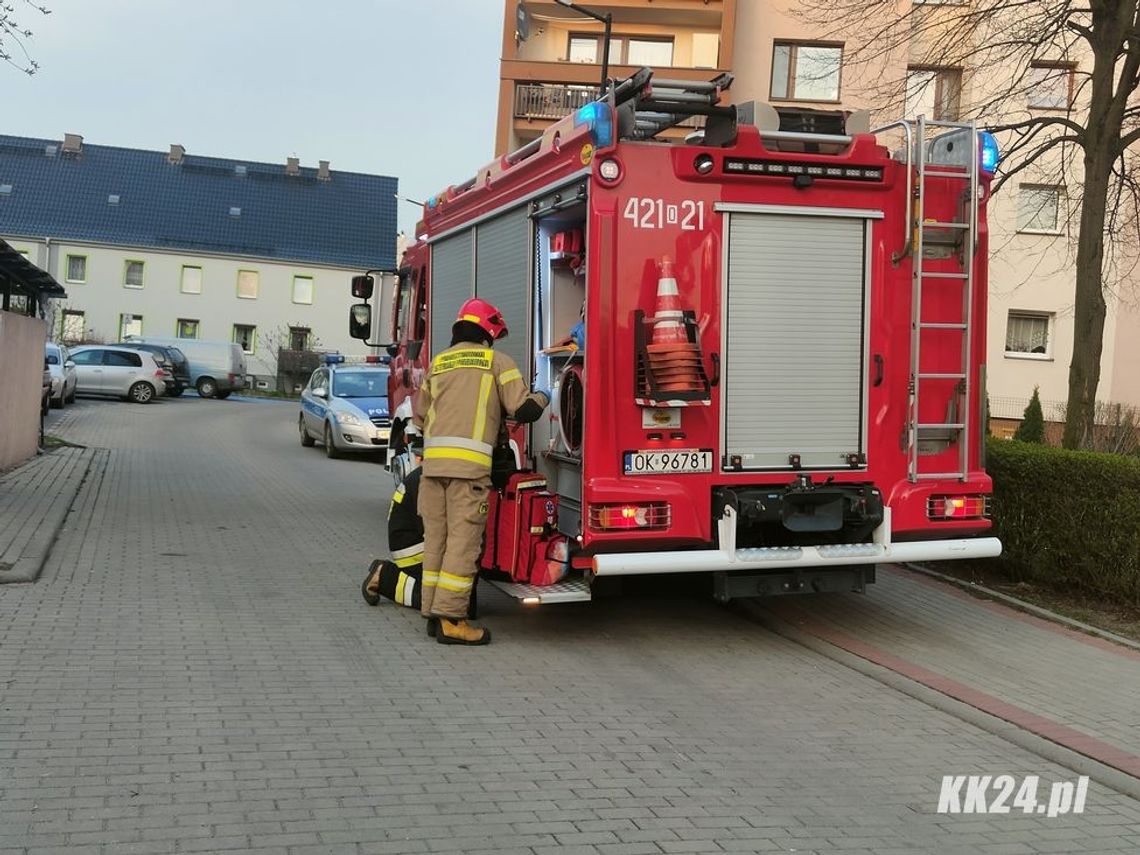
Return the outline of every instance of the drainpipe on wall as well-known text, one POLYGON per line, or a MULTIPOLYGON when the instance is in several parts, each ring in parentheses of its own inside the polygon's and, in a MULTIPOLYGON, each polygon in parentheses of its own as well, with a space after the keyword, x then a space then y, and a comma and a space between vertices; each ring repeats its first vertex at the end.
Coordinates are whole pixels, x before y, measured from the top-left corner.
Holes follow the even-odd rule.
MULTIPOLYGON (((50 275, 52 270, 51 263, 51 238, 45 235, 43 239, 44 243, 44 264, 40 267, 50 275)), ((46 302, 40 306, 40 313, 44 320, 47 320, 47 307, 46 302)), ((48 340, 54 341, 53 330, 54 325, 49 321, 48 340)))

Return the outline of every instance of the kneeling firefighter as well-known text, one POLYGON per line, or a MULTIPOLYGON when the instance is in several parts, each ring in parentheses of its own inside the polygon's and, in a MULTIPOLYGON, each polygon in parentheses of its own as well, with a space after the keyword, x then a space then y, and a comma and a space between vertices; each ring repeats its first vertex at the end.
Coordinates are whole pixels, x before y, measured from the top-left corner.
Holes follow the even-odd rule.
POLYGON ((515 362, 505 354, 493 350, 493 343, 507 335, 508 329, 500 312, 488 302, 476 298, 465 301, 453 326, 451 346, 435 356, 414 401, 413 418, 424 434, 424 455, 418 505, 424 528, 424 562, 421 612, 428 620, 428 633, 444 644, 487 644, 490 640, 490 630, 472 625, 466 620, 487 518, 493 448, 505 415, 525 424, 537 420, 551 401, 549 389, 529 391, 515 362))
POLYGON ((408 446, 407 454, 413 467, 396 489, 388 512, 388 544, 392 551, 390 560, 373 560, 362 587, 362 596, 371 605, 377 605, 381 597, 418 610, 421 606, 421 585, 424 547, 423 524, 417 508, 421 471, 415 464, 421 452, 417 432, 413 425, 408 425, 405 436, 408 446))

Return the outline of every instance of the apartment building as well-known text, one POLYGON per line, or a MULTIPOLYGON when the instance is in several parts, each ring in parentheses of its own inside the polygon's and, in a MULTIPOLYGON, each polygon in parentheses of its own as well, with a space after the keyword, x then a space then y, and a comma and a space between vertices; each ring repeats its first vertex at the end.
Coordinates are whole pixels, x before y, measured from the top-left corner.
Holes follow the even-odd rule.
MULTIPOLYGON (((1003 105, 1004 115, 988 110, 985 119, 993 123, 1009 115, 1044 115, 1066 111, 1078 93, 1073 81, 1083 57, 1042 54, 1027 69, 930 65, 928 45, 916 40, 868 60, 851 61, 855 47, 834 36, 834 25, 808 23, 797 0, 752 0, 722 3, 676 0, 581 3, 592 12, 612 15, 614 36, 625 40, 611 48, 611 77, 622 77, 643 63, 672 78, 707 79, 727 69, 736 76, 730 94, 733 101, 759 100, 781 107, 827 110, 871 110, 874 122, 885 123, 905 115, 950 120, 962 118, 973 105, 987 102, 991 89, 1019 74, 1028 82, 1022 103, 1003 105), (673 52, 647 44, 672 34, 673 52), (713 36, 717 39, 717 60, 709 61, 713 36)), ((1079 192, 1080 176, 1048 159, 1005 186, 990 202, 991 252, 988 339, 988 388, 994 417, 1019 419, 1035 387, 1039 387, 1047 419, 1062 420, 1074 339, 1072 316, 1076 225, 1066 216, 1079 192)), ((506 0, 499 114, 498 151, 505 151, 536 136, 547 122, 565 114, 592 95, 599 79, 600 25, 551 0, 522 3, 531 16, 529 37, 519 41, 517 0, 506 0), (532 95, 552 93, 536 107, 532 95)), ((1140 407, 1140 280, 1125 272, 1112 290, 1105 333, 1099 398, 1140 407)), ((937 15, 944 4, 931 0, 929 14, 937 15)))
MULTIPOLYGON (((505 0, 496 153, 511 151, 540 135, 546 126, 596 97, 599 92, 604 24, 554 0, 505 0)), ((732 67, 737 0, 611 0, 603 4, 582 3, 581 8, 613 18, 609 55, 609 76, 621 78, 646 65, 668 70, 671 79, 705 80, 732 67)), ((685 132, 677 129, 678 139, 685 132)))
POLYGON ((276 380, 278 349, 303 350, 314 346, 349 351, 359 346, 346 335, 350 277, 366 269, 393 269, 396 261, 396 178, 331 170, 326 161, 311 169, 292 158, 280 165, 194 155, 176 144, 165 153, 90 144, 70 133, 62 141, 0 135, 0 237, 66 286, 68 297, 50 308, 50 336, 63 342, 118 341, 131 334, 232 341, 242 344, 254 383, 270 387, 276 380))

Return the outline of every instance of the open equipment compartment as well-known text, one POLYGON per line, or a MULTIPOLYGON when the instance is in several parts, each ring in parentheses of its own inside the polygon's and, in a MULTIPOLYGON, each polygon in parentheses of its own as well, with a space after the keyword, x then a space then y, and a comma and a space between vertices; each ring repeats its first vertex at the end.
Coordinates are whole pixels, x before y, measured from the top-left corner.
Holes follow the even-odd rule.
POLYGON ((553 399, 546 415, 531 426, 531 442, 536 470, 547 478, 550 491, 559 495, 559 530, 573 538, 581 533, 583 428, 584 390, 581 383, 585 370, 585 349, 546 354, 542 352, 568 338, 573 327, 583 320, 586 295, 585 262, 587 248, 585 243, 586 201, 580 201, 570 206, 536 216, 536 230, 534 322, 536 364, 539 381, 552 390, 553 399), (562 411, 577 415, 574 424, 561 424, 562 411), (552 252, 552 244, 559 241, 560 247, 552 252))

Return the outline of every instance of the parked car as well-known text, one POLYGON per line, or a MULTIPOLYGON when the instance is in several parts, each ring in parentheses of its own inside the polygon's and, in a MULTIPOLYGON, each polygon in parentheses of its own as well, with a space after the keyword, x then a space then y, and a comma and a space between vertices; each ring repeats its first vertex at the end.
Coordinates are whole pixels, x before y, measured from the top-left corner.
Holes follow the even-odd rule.
POLYGON ((344 356, 327 356, 328 364, 314 371, 301 396, 301 408, 298 421, 301 445, 311 448, 319 438, 328 457, 335 458, 346 452, 386 452, 389 444, 391 425, 387 392, 389 373, 388 365, 372 363, 343 363, 344 356))
POLYGON ((165 349, 157 346, 153 351, 131 343, 124 342, 119 345, 141 352, 145 352, 150 354, 163 372, 163 380, 165 387, 165 395, 173 396, 177 385, 171 360, 165 349))
POLYGON ((227 398, 232 392, 244 388, 247 370, 245 356, 239 344, 228 342, 146 336, 128 336, 125 345, 152 344, 178 347, 188 359, 190 384, 194 386, 201 397, 227 398))
POLYGON ((177 397, 182 395, 185 390, 193 385, 190 373, 189 363, 185 354, 178 347, 152 344, 132 339, 122 343, 125 346, 150 352, 165 359, 166 365, 172 372, 172 378, 167 390, 167 396, 177 397))
POLYGON ((64 404, 74 402, 77 378, 74 364, 71 360, 68 348, 62 345, 47 341, 45 345, 45 354, 51 377, 50 406, 57 408, 63 408, 64 404))
POLYGON ((43 417, 47 415, 50 406, 52 382, 50 367, 47 356, 45 356, 41 394, 41 442, 43 433, 43 417))
POLYGON ((165 393, 167 372, 156 362, 153 354, 118 345, 94 345, 74 348, 71 353, 77 376, 76 390, 79 394, 116 396, 138 403, 148 403, 165 393))

